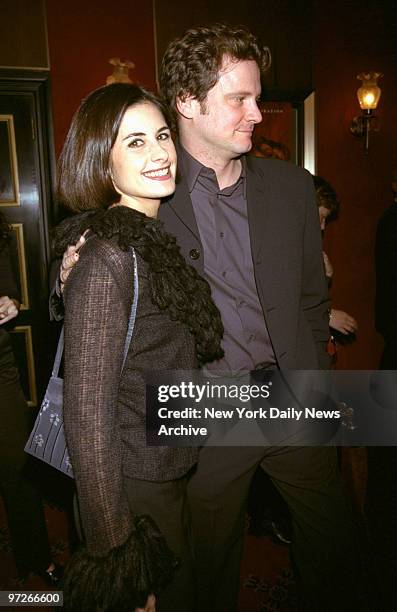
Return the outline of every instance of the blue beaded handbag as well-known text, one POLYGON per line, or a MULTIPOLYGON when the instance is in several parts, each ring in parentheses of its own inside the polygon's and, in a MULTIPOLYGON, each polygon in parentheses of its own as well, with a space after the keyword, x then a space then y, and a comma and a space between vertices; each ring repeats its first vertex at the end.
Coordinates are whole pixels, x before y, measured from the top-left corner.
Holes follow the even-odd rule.
MULTIPOLYGON (((67 475, 73 478, 73 470, 68 451, 65 436, 63 416, 63 379, 58 376, 64 348, 64 331, 62 327, 52 372, 40 410, 38 414, 33 428, 24 450, 31 455, 43 461, 67 475)), ((135 251, 132 249, 134 260, 134 294, 125 342, 122 369, 123 370, 131 341, 135 322, 137 307, 139 286, 138 282, 137 263, 135 251)))

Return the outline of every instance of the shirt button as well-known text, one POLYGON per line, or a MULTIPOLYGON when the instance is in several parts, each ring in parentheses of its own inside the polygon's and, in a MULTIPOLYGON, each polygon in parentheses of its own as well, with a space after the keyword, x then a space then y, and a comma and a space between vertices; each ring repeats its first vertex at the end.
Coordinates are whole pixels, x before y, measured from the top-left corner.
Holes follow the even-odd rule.
POLYGON ((224 232, 220 232, 219 234, 220 238, 224 238, 224 232))
POLYGON ((189 257, 193 260, 195 260, 199 259, 200 255, 200 251, 197 249, 191 249, 189 253, 189 257))
POLYGON ((255 334, 250 334, 250 335, 248 339, 249 342, 252 342, 255 338, 255 334))

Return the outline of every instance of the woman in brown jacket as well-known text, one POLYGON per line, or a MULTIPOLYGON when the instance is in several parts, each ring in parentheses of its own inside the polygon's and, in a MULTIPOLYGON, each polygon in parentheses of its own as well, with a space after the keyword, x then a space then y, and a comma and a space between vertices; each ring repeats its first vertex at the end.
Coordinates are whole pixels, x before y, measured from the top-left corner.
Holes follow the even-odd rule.
POLYGON ((89 238, 81 252, 79 265, 72 270, 64 291, 65 315, 65 367, 64 412, 67 440, 75 474, 85 547, 72 558, 65 586, 71 609, 131 610, 144 604, 148 595, 157 592, 167 582, 172 561, 152 519, 156 523, 178 561, 175 576, 158 599, 158 610, 192 610, 191 564, 187 533, 185 490, 187 475, 197 460, 197 448, 146 447, 145 442, 145 370, 191 370, 220 356, 222 325, 207 284, 184 260, 174 239, 164 231, 156 217, 161 199, 173 193, 175 187, 176 155, 170 132, 167 111, 155 96, 133 85, 114 84, 96 90, 85 99, 73 120, 59 161, 58 196, 60 202, 79 214, 63 222, 56 232, 56 250, 59 255, 86 230, 89 238), (123 351, 134 291, 134 257, 137 265, 139 291, 133 338, 123 367, 123 351))

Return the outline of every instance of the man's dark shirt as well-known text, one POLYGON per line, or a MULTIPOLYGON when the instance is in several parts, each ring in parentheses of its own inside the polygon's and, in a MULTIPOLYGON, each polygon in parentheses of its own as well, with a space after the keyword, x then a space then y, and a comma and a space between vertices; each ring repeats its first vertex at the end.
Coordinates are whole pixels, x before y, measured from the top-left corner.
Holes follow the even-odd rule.
POLYGON ((251 252, 247 210, 246 187, 246 176, 243 158, 243 169, 241 175, 235 184, 223 189, 219 188, 215 171, 204 166, 180 147, 178 159, 188 186, 204 252, 204 267, 205 275, 211 287, 213 299, 220 310, 225 331, 223 342, 225 354, 223 359, 207 366, 207 370, 233 372, 271 366, 275 364, 275 358, 257 292, 251 252))

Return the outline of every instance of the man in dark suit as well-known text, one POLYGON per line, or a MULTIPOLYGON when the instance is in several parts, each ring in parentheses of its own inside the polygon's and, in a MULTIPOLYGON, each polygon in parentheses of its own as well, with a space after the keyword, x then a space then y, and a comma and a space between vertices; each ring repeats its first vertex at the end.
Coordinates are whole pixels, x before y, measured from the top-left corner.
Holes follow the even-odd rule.
MULTIPOLYGON (((261 92, 260 76, 269 65, 270 54, 253 35, 243 29, 220 26, 193 29, 169 45, 162 63, 161 90, 177 119, 179 144, 178 157, 180 180, 175 195, 160 208, 160 216, 169 232, 176 236, 186 259, 207 277, 223 321, 225 358, 209 368, 213 376, 219 371, 252 371, 257 376, 269 369, 309 369, 328 368, 329 362, 326 347, 329 334, 328 296, 323 267, 320 229, 311 176, 306 171, 285 162, 248 157, 253 128, 262 118, 257 102, 261 92)), ((189 490, 196 558, 198 611, 231 612, 236 609, 244 518, 245 501, 254 471, 259 464, 267 472, 290 507, 294 528, 292 555, 298 581, 301 609, 307 612, 354 608, 356 559, 351 513, 343 492, 337 467, 335 449, 324 447, 240 447, 226 448, 206 447, 201 450, 198 467, 190 482, 189 490)))

